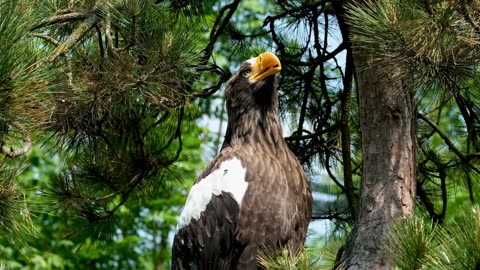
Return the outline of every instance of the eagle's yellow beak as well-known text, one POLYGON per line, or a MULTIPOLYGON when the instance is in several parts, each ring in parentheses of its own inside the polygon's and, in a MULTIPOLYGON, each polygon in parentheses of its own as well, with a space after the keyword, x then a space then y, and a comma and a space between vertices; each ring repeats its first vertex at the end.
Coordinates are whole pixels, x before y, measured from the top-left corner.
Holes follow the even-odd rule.
POLYGON ((262 80, 271 75, 278 73, 281 69, 281 62, 275 54, 268 52, 264 52, 255 58, 255 60, 252 66, 252 74, 250 78, 255 81, 262 80))

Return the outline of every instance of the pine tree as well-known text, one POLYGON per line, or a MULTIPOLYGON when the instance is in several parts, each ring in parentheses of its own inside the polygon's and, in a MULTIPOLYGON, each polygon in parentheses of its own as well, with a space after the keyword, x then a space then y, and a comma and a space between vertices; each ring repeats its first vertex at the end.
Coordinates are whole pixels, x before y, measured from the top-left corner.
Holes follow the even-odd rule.
POLYGON ((50 73, 35 61, 37 57, 34 45, 25 39, 34 21, 28 15, 33 9, 22 1, 13 1, 1 0, 0 5, 0 105, 0 145, 1 149, 0 166, 0 231, 13 242, 21 241, 32 231, 31 218, 25 199, 24 193, 15 180, 21 169, 21 161, 16 162, 12 159, 21 159, 23 154, 31 148, 32 142, 30 132, 38 127, 38 123, 47 118, 49 111, 49 103, 46 99, 47 81, 50 73))
POLYGON ((203 6, 198 2, 157 1, 41 1, 32 6, 29 1, 1 0, 1 42, 0 75, 1 107, 0 116, 2 147, 2 176, 0 188, 0 230, 9 234, 7 239, 14 239, 30 230, 28 210, 24 196, 15 179, 24 155, 33 143, 54 142, 49 151, 64 157, 64 171, 54 179, 45 195, 52 199, 52 207, 61 209, 63 215, 82 222, 71 223, 69 234, 84 239, 87 235, 109 240, 115 232, 115 215, 124 204, 137 205, 158 195, 160 190, 165 190, 176 177, 171 168, 182 152, 182 130, 189 126, 196 115, 196 107, 192 102, 198 89, 193 86, 198 77, 199 70, 207 66, 200 53, 199 34, 193 21, 203 6))
MULTIPOLYGON (((0 137, 1 143, 0 176, 0 236, 18 243, 33 231, 32 213, 41 208, 43 221, 57 224, 67 235, 62 245, 111 243, 119 229, 133 238, 139 229, 131 224, 139 220, 141 214, 126 217, 125 212, 153 209, 150 204, 155 197, 155 208, 164 209, 173 204, 167 225, 154 232, 165 240, 175 221, 174 215, 185 196, 175 163, 186 150, 199 145, 198 139, 190 147, 194 118, 201 114, 224 120, 220 87, 242 61, 266 50, 275 52, 283 62, 279 81, 280 107, 289 145, 307 170, 317 193, 336 196, 316 196, 313 220, 331 220, 331 237, 343 238, 353 230, 353 234, 337 254, 350 268, 433 267, 429 258, 437 258, 440 266, 447 265, 435 250, 430 251, 430 239, 453 237, 460 231, 452 225, 450 218, 476 202, 478 195, 479 120, 478 61, 479 1, 275 1, 246 1, 60 0, 40 1, 0 0, 0 137), (19 176, 32 160, 42 155, 60 158, 61 168, 46 189, 43 183, 35 192, 42 194, 40 206, 24 199, 31 191, 23 188, 19 176), (413 215, 413 204, 427 212, 426 221, 400 219, 413 215), (405 246, 402 257, 392 257, 388 243, 405 246), (26 155, 31 145, 45 144, 43 152, 26 155), (361 226, 374 224, 362 221, 374 218, 376 227, 369 235, 361 226), (376 255, 365 259, 363 250, 376 255), (413 228, 423 233, 404 232, 413 228)), ((325 257, 312 258, 312 252, 295 257, 267 258, 262 262, 276 267, 308 269, 323 266, 325 257)), ((111 270, 115 260, 92 260, 86 261, 111 270)), ((443 251, 451 257, 459 247, 445 245, 443 251)), ((475 247, 466 246, 467 254, 476 254, 475 247)), ((153 255, 165 262, 169 254, 153 255)), ((468 267, 475 261, 457 260, 468 267)), ((164 251, 168 243, 163 241, 159 248, 164 251)))
MULTIPOLYGON (((478 101, 476 71, 478 67, 478 23, 475 16, 479 11, 477 2, 447 1, 369 1, 350 7, 349 15, 351 22, 354 46, 363 51, 368 51, 374 56, 368 65, 387 71, 392 67, 398 67, 393 79, 413 86, 417 99, 417 109, 412 118, 418 124, 417 141, 418 152, 417 159, 417 195, 432 220, 437 223, 442 223, 446 217, 447 211, 448 197, 456 191, 450 187, 455 186, 468 193, 471 204, 475 202, 475 185, 472 180, 478 177, 478 128, 478 101), (449 131, 441 129, 448 121, 453 124, 449 131)), ((406 254, 402 263, 413 259, 406 254)), ((398 86, 397 91, 407 93, 398 86)), ((376 250, 383 254, 381 249, 376 250)))

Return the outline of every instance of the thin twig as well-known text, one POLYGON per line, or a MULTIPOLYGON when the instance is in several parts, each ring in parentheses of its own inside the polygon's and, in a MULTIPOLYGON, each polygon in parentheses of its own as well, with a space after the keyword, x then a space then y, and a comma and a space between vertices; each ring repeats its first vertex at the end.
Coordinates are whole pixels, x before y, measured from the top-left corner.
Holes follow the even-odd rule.
POLYGON ((209 43, 206 47, 203 52, 204 52, 202 57, 201 64, 206 64, 211 55, 213 51, 214 45, 228 24, 231 18, 235 12, 241 0, 235 0, 229 4, 224 6, 220 11, 210 33, 210 39, 209 43), (227 15, 223 19, 223 15, 227 9, 228 11, 227 15))
POLYGON ((466 156, 456 148, 454 144, 446 134, 442 131, 441 131, 439 127, 429 119, 427 117, 420 113, 418 113, 418 117, 431 126, 444 141, 447 145, 451 151, 452 151, 459 157, 463 160, 467 157, 466 156))
POLYGON ((32 37, 35 37, 40 38, 56 46, 59 46, 61 43, 57 40, 52 37, 49 36, 44 34, 36 33, 29 33, 28 35, 32 37))
POLYGON ((286 141, 295 141, 299 140, 312 139, 327 133, 332 132, 340 128, 340 126, 339 124, 335 124, 322 130, 319 130, 313 133, 305 135, 293 135, 285 138, 286 141))

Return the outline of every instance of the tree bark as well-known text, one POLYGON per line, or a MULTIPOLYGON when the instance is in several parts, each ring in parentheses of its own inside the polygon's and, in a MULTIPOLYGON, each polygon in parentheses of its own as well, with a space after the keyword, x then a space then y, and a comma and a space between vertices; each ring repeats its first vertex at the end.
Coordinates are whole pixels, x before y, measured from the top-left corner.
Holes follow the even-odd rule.
POLYGON ((362 135, 363 168, 360 195, 359 215, 354 229, 349 237, 343 259, 343 269, 390 269, 391 267, 384 255, 382 245, 382 238, 394 221, 402 217, 409 217, 413 215, 416 182, 415 177, 415 120, 412 85, 399 76, 401 70, 392 63, 379 66, 377 61, 373 61, 374 57, 370 51, 354 49, 354 61, 356 69, 357 88, 359 97, 360 124, 362 135))
POLYGON ((399 68, 394 66, 376 67, 372 65, 372 55, 365 55, 366 51, 354 51, 359 99, 360 122, 362 135, 363 169, 360 196, 360 205, 358 219, 347 244, 344 260, 346 269, 391 269, 383 253, 381 240, 384 234, 396 219, 413 214, 415 191, 415 177, 414 110, 411 85, 398 78, 399 68))
MULTIPOLYGON (((360 200, 354 228, 348 238, 346 246, 337 269, 390 269, 391 267, 384 254, 382 244, 382 237, 388 231, 391 224, 401 217, 412 217, 414 208, 416 183, 415 170, 416 165, 415 146, 415 130, 416 116, 413 99, 413 89, 412 84, 399 74, 406 74, 393 63, 389 63, 387 58, 380 64, 374 50, 357 48, 350 40, 351 35, 345 15, 345 1, 334 1, 333 6, 335 10, 344 41, 347 45, 347 50, 353 49, 353 64, 355 71, 356 89, 358 93, 358 101, 362 139, 362 154, 363 158, 362 177, 360 191, 360 200)), ((351 2, 359 2, 363 0, 351 0, 351 2)))

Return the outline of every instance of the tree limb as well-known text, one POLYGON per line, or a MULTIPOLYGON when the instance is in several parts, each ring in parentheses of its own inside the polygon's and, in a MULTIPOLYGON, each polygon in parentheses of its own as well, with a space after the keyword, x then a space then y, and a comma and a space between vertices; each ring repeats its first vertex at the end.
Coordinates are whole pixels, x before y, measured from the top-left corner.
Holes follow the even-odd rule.
POLYGON ((69 22, 83 20, 87 18, 89 14, 89 12, 73 12, 69 13, 64 13, 52 16, 40 22, 40 23, 35 26, 31 28, 31 31, 47 26, 60 23, 64 23, 69 22))
POLYGON ((95 13, 91 13, 75 30, 67 39, 67 40, 55 48, 55 49, 50 56, 48 61, 53 61, 59 56, 65 54, 76 44, 91 30, 100 19, 95 13))

